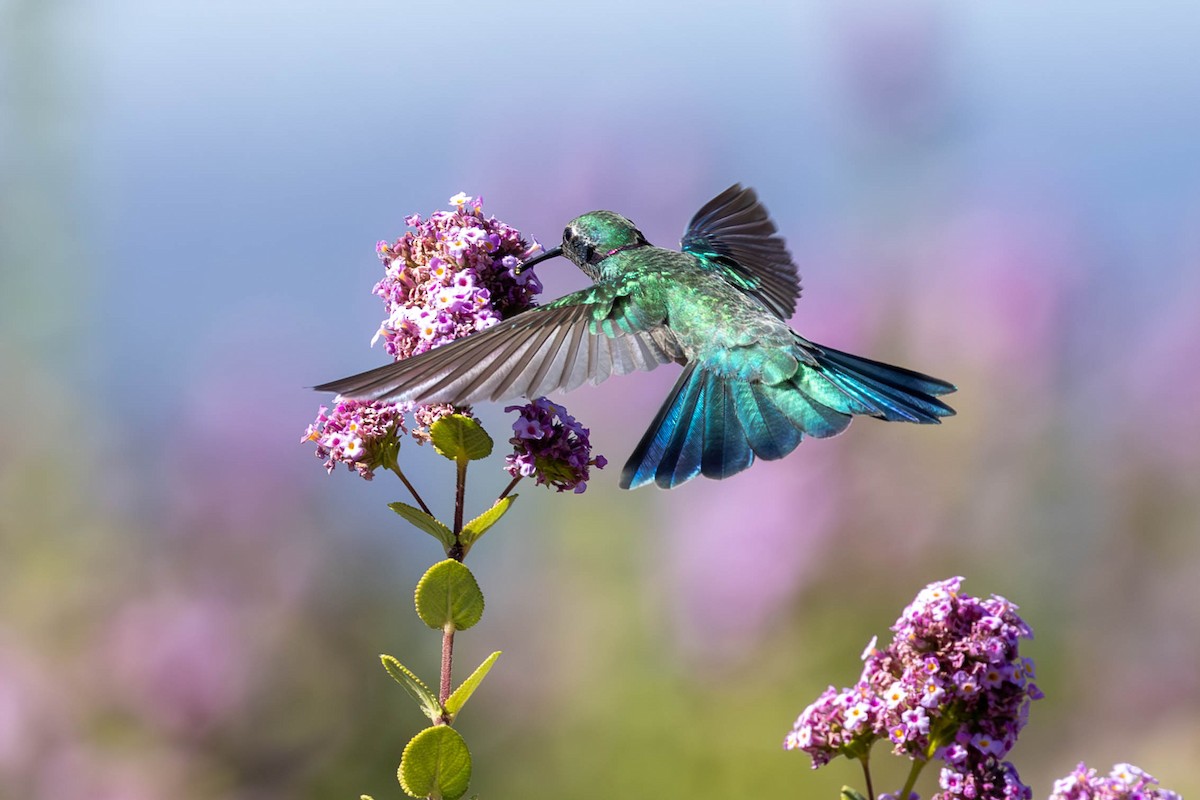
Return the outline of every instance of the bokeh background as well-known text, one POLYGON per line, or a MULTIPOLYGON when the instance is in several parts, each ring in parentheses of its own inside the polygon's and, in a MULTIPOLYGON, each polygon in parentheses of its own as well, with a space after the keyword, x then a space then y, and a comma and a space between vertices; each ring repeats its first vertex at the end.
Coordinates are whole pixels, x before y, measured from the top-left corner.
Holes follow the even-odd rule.
MULTIPOLYGON (((806 757, 779 748, 796 714, 828 684, 854 680, 861 650, 927 582, 960 573, 973 593, 1009 596, 1034 628, 1042 700, 1012 757, 1039 798, 1081 759, 1098 768, 1132 760, 1186 795, 1200 791, 1200 402, 1200 6, 1184 3, 1034 2, 492 3, 0 0, 0 626, 0 797, 102 799, 400 797, 393 769, 422 719, 375 658, 386 651, 433 677, 440 640, 411 613, 412 584, 441 551, 384 507, 404 494, 396 481, 326 473, 300 437, 322 399, 303 387, 382 362, 368 342, 381 316, 374 242, 403 234, 406 214, 438 210, 458 190, 485 197, 485 210, 549 243, 572 216, 600 207, 625 212, 658 244, 674 244, 693 210, 735 180, 756 186, 788 241, 806 282, 795 324, 810 338, 956 380, 959 416, 936 430, 859 420, 849 432, 720 484, 697 480, 673 492, 616 490, 617 471, 677 374, 669 367, 574 393, 566 401, 614 464, 577 497, 524 487, 513 513, 470 556, 489 601, 484 622, 458 638, 460 673, 496 648, 506 652, 460 721, 477 761, 473 791, 486 798, 829 797, 861 776, 844 760, 812 773, 806 757)), ((410 444, 403 462, 443 513, 450 507, 448 463, 410 444)), ((565 260, 538 268, 552 297, 584 284, 565 260)), ((507 482, 496 458, 471 476, 480 507, 507 482)), ((878 787, 900 783, 880 748, 878 787)), ((498 439, 508 422, 483 410, 498 439)))

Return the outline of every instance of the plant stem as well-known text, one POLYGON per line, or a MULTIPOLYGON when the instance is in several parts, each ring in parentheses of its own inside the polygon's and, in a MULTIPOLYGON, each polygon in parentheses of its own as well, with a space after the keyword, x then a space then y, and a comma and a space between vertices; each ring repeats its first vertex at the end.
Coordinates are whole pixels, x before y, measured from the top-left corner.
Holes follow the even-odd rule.
POLYGON ((431 516, 433 515, 429 508, 417 492, 415 488, 403 473, 398 464, 394 463, 389 467, 399 478, 418 504, 422 511, 431 516))
POLYGON ((502 492, 497 499, 497 502, 501 501, 508 496, 511 492, 518 484, 522 480, 523 476, 518 474, 506 487, 502 492))
POLYGON ((456 488, 455 511, 453 532, 457 544, 459 536, 462 532, 463 524, 466 472, 468 462, 464 459, 460 459, 457 463, 457 475, 456 488))
POLYGON ((922 770, 928 762, 923 760, 914 759, 909 775, 903 788, 898 796, 898 800, 908 800, 918 777, 922 770))
MULTIPOLYGON (((455 629, 452 624, 447 624, 443 630, 443 634, 439 699, 440 703, 444 706, 451 693, 451 677, 453 646, 455 629)), ((449 723, 449 719, 444 719, 445 724, 449 723)))
MULTIPOLYGON (((457 469, 455 506, 453 531, 454 543, 447 555, 461 563, 465 555, 460 539, 463 525, 467 460, 461 459, 456 462, 457 469)), ((453 647, 455 630, 452 623, 447 623, 443 630, 442 652, 440 676, 439 700, 443 707, 451 694, 453 647)), ((449 719, 444 717, 443 722, 449 725, 449 719)))
POLYGON ((868 757, 865 755, 859 759, 862 765, 867 793, 868 800, 875 800, 875 797, 872 780, 868 764, 868 757))

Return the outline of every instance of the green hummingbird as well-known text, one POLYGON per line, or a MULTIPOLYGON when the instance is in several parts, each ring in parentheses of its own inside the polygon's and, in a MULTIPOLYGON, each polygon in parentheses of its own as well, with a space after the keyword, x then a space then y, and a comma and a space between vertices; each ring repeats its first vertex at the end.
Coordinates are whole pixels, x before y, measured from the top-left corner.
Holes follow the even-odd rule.
POLYGON ((670 362, 683 365, 682 374, 621 472, 621 488, 636 488, 652 481, 662 488, 672 488, 700 474, 718 480, 746 470, 756 458, 774 461, 793 451, 804 437, 826 438, 843 432, 856 414, 892 421, 935 423, 956 412, 936 397, 955 391, 955 385, 920 373, 845 353, 807 340, 787 325, 800 295, 800 277, 784 242, 753 190, 736 183, 703 206, 687 226, 679 251, 652 246, 631 220, 605 209, 578 216, 565 227, 561 245, 523 263, 520 270, 557 256, 566 256, 594 281, 594 285, 505 320, 485 330, 411 358, 315 387, 354 399, 461 405, 543 395, 670 362))

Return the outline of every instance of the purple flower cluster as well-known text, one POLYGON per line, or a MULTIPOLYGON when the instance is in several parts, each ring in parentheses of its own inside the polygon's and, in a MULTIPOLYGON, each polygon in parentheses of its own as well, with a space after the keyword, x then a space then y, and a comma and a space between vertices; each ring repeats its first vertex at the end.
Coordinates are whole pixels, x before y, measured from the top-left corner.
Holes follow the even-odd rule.
POLYGON ((1082 761, 1071 774, 1056 781, 1049 800, 1181 800, 1177 793, 1160 787, 1156 779, 1136 766, 1124 763, 1115 765, 1107 776, 1098 776, 1095 769, 1088 769, 1082 761))
POLYGON ((461 193, 450 200, 454 210, 435 212, 425 220, 414 214, 404 221, 414 229, 392 243, 378 242, 377 251, 385 266, 385 274, 372 291, 384 300, 387 316, 374 340, 383 339, 388 353, 398 360, 418 354, 493 325, 534 305, 533 298, 543 288, 533 271, 517 273, 514 269, 538 247, 531 248, 520 232, 493 217, 483 216, 481 200, 461 193))
POLYGON ((539 398, 526 405, 505 407, 505 412, 518 411, 519 415, 513 426, 514 435, 509 441, 514 447, 514 453, 506 457, 506 468, 514 478, 536 476, 538 485, 552 485, 560 492, 571 488, 576 494, 585 491, 591 465, 601 470, 608 463, 601 454, 592 459, 588 429, 581 426, 563 407, 544 398, 539 398))
POLYGON ((1029 795, 1010 764, 999 761, 1012 747, 1027 718, 1029 702, 1042 696, 1033 681, 1033 662, 1019 655, 1018 640, 1031 637, 1031 630, 1016 613, 1016 606, 999 596, 983 599, 960 594, 961 577, 927 585, 893 626, 893 643, 883 650, 871 643, 863 655, 865 666, 856 686, 839 691, 831 687, 801 714, 785 740, 785 749, 802 749, 812 757, 814 769, 840 754, 859 758, 878 738, 891 740, 894 753, 922 761, 937 757, 948 764, 942 780, 945 797, 983 798, 1000 797, 1016 800, 1029 795))
POLYGON ((402 410, 393 404, 344 400, 336 404, 332 412, 325 406, 321 407, 316 421, 309 426, 301 442, 317 442, 316 456, 325 460, 325 467, 331 473, 339 462, 368 480, 372 479, 376 468, 390 466, 396 458, 399 437, 405 430, 402 410))
POLYGON ((1032 789, 1022 783, 1014 765, 1008 761, 1002 761, 992 756, 985 756, 973 760, 969 768, 950 766, 942 768, 939 780, 940 792, 934 794, 931 800, 949 800, 953 798, 964 798, 968 800, 1032 800, 1032 789))
POLYGON ((840 754, 854 759, 865 755, 874 741, 880 737, 877 731, 882 703, 871 691, 869 685, 861 681, 853 687, 840 690, 831 685, 802 713, 784 740, 785 750, 800 749, 812 756, 814 768, 822 766, 840 754))
POLYGON ((1003 757, 1013 746, 1027 719, 1030 701, 1043 695, 1034 683, 1034 662, 1019 655, 1019 639, 1033 636, 1029 628, 1017 614, 1015 605, 998 596, 981 599, 959 593, 961 578, 954 578, 926 586, 892 628, 895 635, 890 648, 870 654, 863 675, 888 701, 887 732, 896 753, 928 757, 934 754, 955 767, 990 756, 1003 757), (932 721, 920 726, 908 725, 904 714, 924 710, 932 721))

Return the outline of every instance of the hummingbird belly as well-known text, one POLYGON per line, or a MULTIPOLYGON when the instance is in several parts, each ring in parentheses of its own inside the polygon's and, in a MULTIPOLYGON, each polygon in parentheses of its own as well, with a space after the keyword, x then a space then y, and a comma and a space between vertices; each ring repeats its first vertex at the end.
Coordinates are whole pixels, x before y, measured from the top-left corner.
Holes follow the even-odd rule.
POLYGON ((724 376, 773 384, 787 380, 795 375, 800 363, 793 353, 796 344, 795 335, 785 322, 766 309, 758 300, 745 294, 716 275, 697 269, 693 271, 696 280, 678 281, 669 292, 667 302, 668 324, 690 361, 697 361, 724 376))

